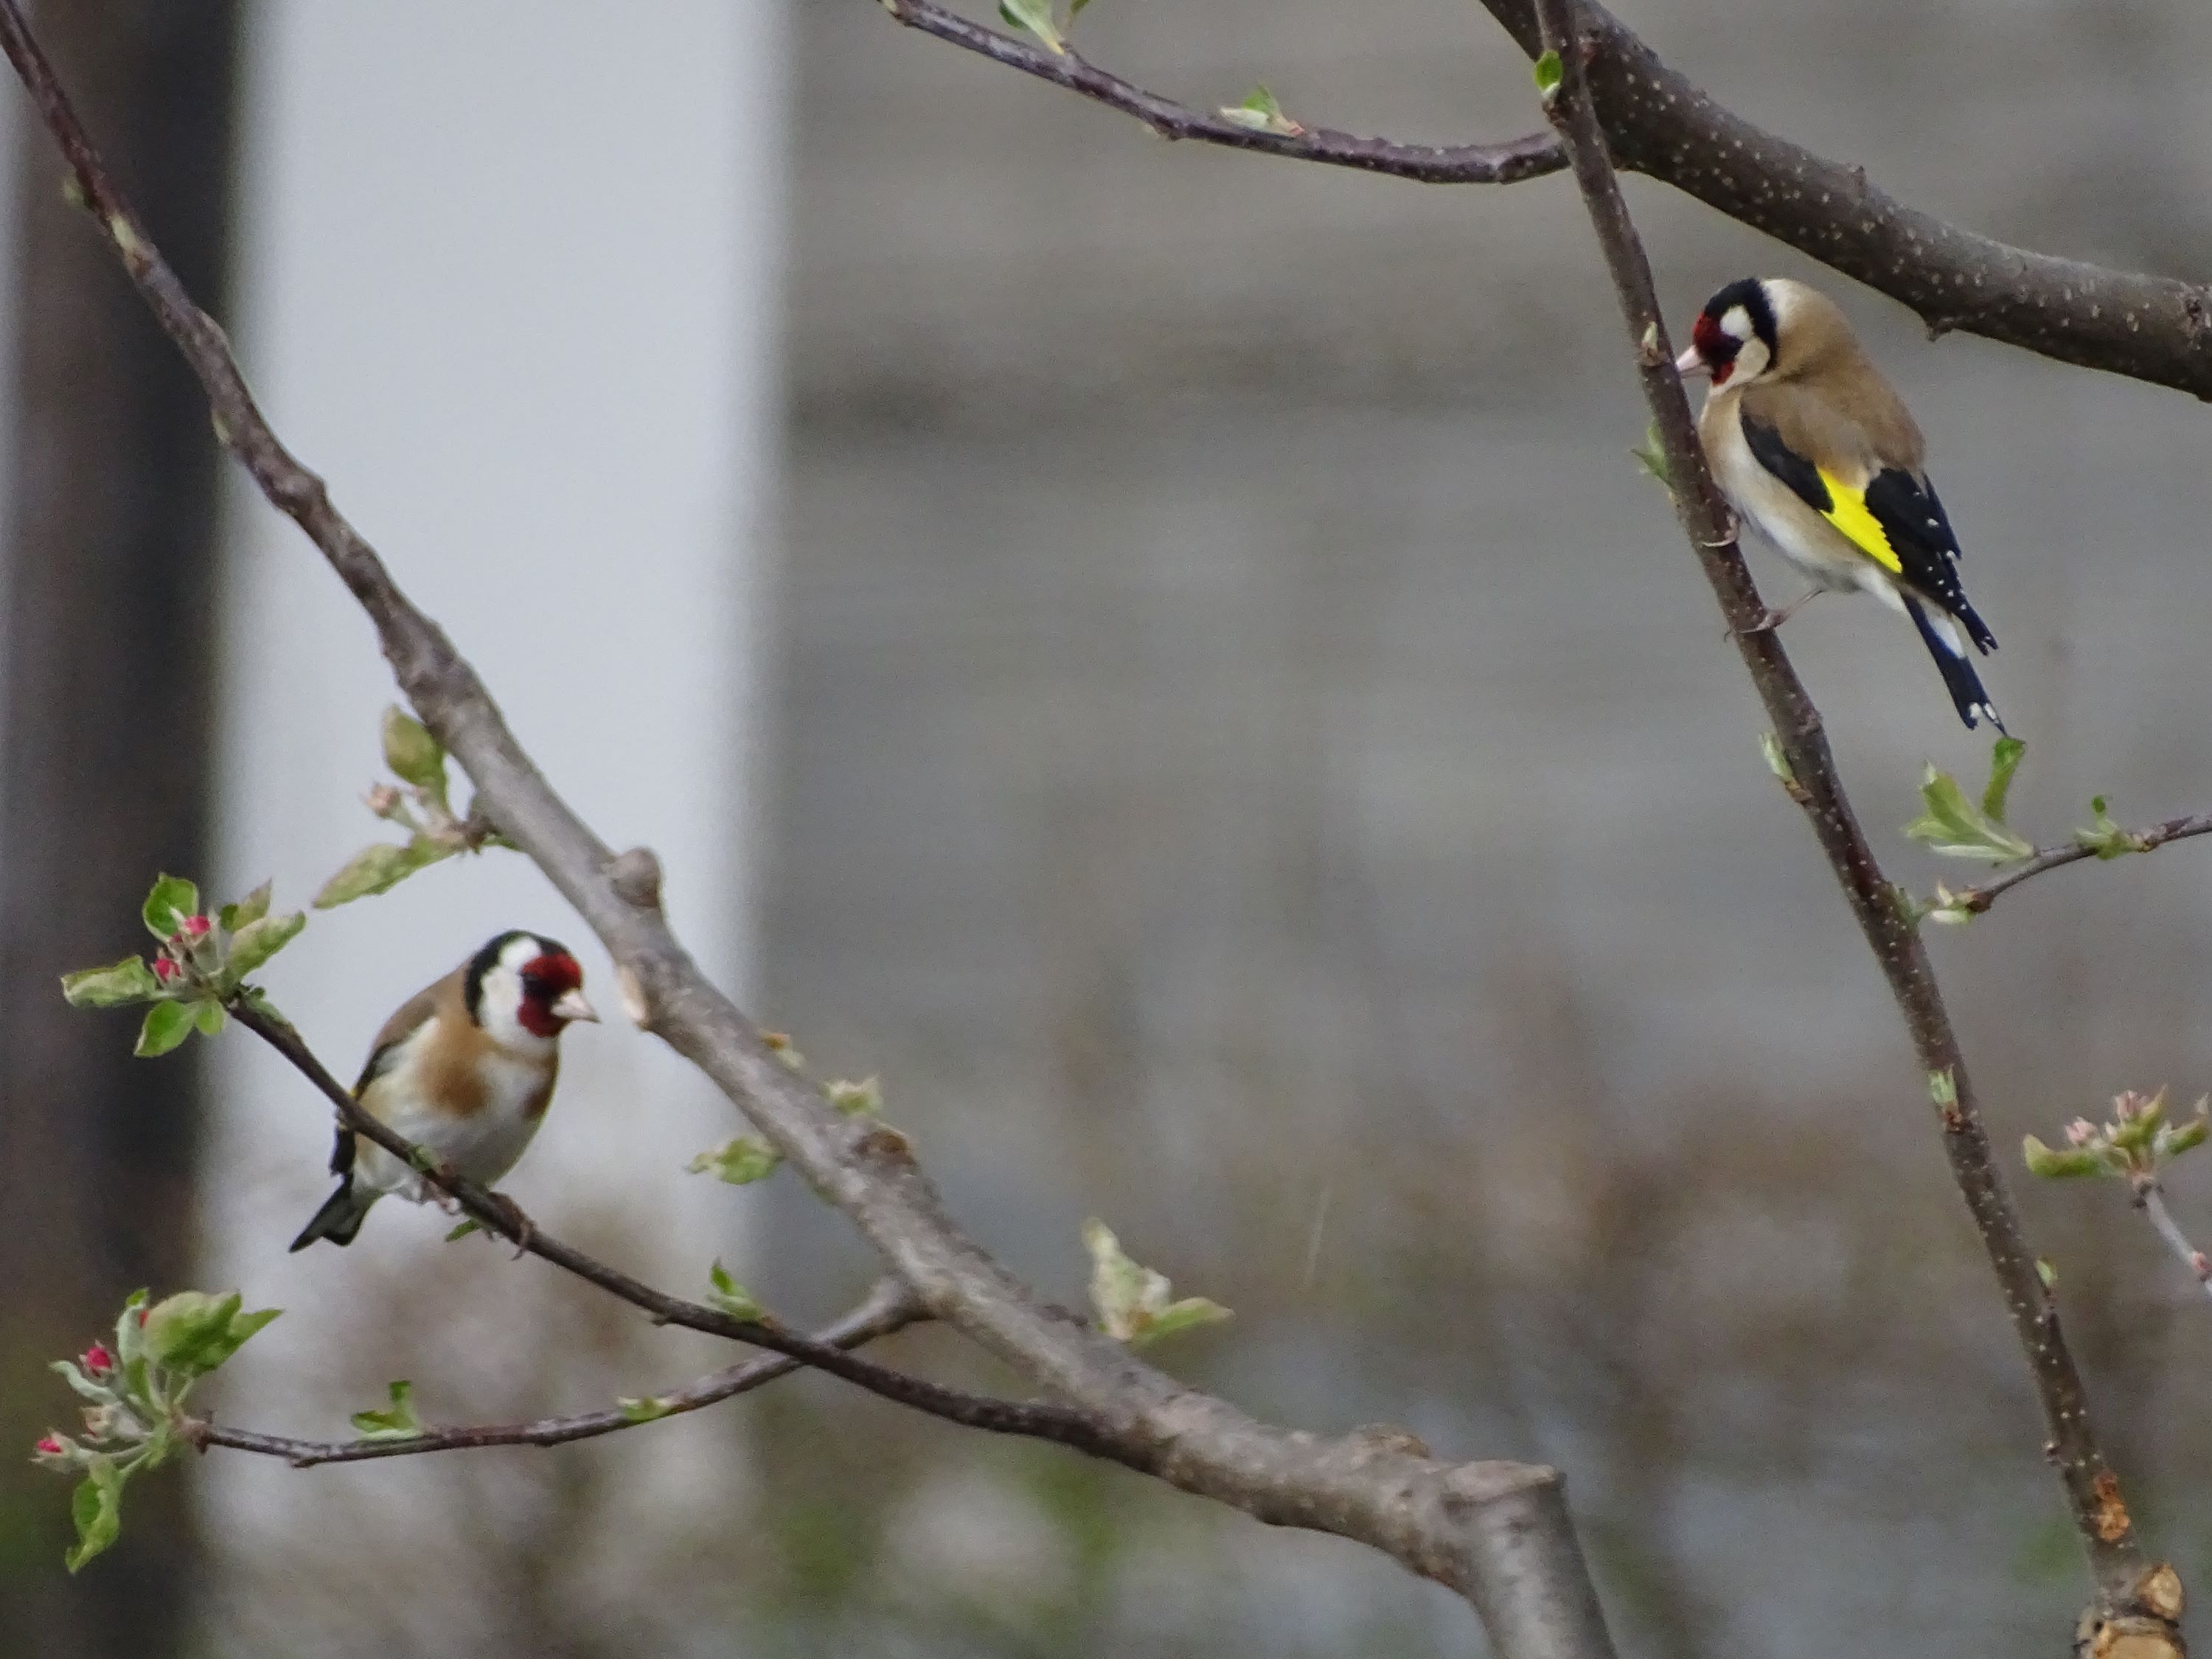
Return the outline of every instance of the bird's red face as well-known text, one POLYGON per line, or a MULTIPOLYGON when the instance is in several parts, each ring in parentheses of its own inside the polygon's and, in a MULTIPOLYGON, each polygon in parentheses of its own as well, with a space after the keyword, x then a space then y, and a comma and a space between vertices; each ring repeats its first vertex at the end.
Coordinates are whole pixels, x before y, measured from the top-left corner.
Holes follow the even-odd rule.
POLYGON ((1741 374, 1742 384, 1756 380, 1771 365, 1777 348, 1776 305, 1765 282, 1747 277, 1723 288, 1709 300, 1692 326, 1690 346, 1675 362, 1678 373, 1686 377, 1709 375, 1715 388, 1722 387, 1741 374))
POLYGON ((1735 368, 1735 359, 1743 343, 1723 330, 1718 318, 1707 311, 1696 318, 1692 334, 1692 345, 1700 365, 1705 368, 1716 386, 1724 385, 1735 368))
POLYGON ((516 1018, 524 1029, 540 1037, 556 1037, 567 1024, 578 1020, 597 1020, 597 1015, 581 994, 582 970, 575 958, 564 951, 537 955, 524 964, 520 971, 521 994, 516 1018))

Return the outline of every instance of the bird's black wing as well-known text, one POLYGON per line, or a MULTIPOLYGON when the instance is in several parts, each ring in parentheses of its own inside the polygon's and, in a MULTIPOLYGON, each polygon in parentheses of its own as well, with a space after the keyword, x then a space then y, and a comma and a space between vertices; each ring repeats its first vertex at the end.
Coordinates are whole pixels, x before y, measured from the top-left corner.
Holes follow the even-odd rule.
POLYGON ((1811 459, 1792 450, 1776 426, 1757 418, 1747 410, 1741 415, 1740 422, 1747 444, 1762 467, 1823 516, 1831 515, 1835 501, 1819 469, 1811 459))
MULTIPOLYGON (((351 1092, 358 1101, 372 1082, 396 1064, 400 1050, 416 1028, 410 1025, 399 1035, 380 1042, 371 1052, 351 1092)), ((356 1154, 356 1136, 355 1131, 340 1125, 336 1131, 329 1166, 331 1173, 343 1176, 349 1173, 356 1154)))
POLYGON ((1776 427, 1745 411, 1740 420, 1747 444, 1759 465, 1905 586, 1959 619, 1980 650, 1994 649, 1995 638, 1967 601, 1958 573, 1959 548, 1947 515, 1931 486, 1901 468, 1883 469, 1859 490, 1792 448, 1776 427))

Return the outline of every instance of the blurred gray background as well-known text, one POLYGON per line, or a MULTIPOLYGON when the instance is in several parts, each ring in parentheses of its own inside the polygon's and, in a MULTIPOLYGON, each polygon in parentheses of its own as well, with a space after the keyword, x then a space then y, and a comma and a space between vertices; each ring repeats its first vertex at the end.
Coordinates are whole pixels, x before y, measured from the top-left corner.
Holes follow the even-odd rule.
MULTIPOLYGON (((1443 1452, 1561 1463, 1628 1655, 2057 1652, 2086 1588, 2009 1330, 1939 1150, 1902 1031, 1809 835, 1759 759, 1760 714, 1659 492, 1627 455, 1644 424, 1607 283, 1569 182, 1443 190, 1158 142, 1128 120, 897 27, 862 0, 806 0, 782 13, 781 103, 748 165, 781 179, 781 277, 757 289, 778 362, 738 381, 781 420, 744 441, 773 531, 724 544, 766 571, 726 615, 730 639, 763 642, 751 703, 769 734, 732 787, 759 825, 738 905, 695 884, 678 921, 728 927, 757 1011, 830 1075, 874 1073, 962 1218, 1053 1294, 1080 1297, 1084 1216, 1237 1319, 1164 1350, 1164 1363, 1261 1414, 1318 1428, 1403 1421, 1443 1452)), ((1277 1531, 1045 1449, 981 1442, 804 1379, 702 1419, 570 1450, 264 1479, 209 1508, 184 1651, 229 1654, 1429 1655, 1483 1650, 1463 1605, 1349 1545, 1277 1531), (672 1462, 728 1471, 658 1504, 672 1462), (415 1519, 362 1530, 396 1484, 415 1519), (281 1528, 236 1497, 289 1487, 281 1528)), ((2027 749, 2014 821, 2054 841, 2104 792, 2125 823, 2212 804, 2197 636, 2212 601, 2212 447, 2186 400, 1955 336, 1929 344, 1911 317, 1662 188, 1627 185, 1674 316, 1741 274, 1796 274, 1837 293, 1922 418, 1977 603, 2002 641, 1989 684, 2027 749)), ((2184 3, 1648 4, 1622 15, 1716 96, 1942 215, 2047 250, 2200 277, 2212 266, 2212 15, 2184 3)), ((2010 1146, 2131 1087, 2212 1088, 2203 853, 2057 872, 1935 946, 1998 1143, 2010 1146)), ((430 1218, 319 1267, 340 1334, 294 1363, 329 1400, 249 1351, 234 1386, 258 1413, 333 1429, 408 1358, 452 1418, 571 1407, 670 1379, 698 1356, 483 1253, 441 1255, 430 1218)), ((1078 31, 1096 61, 1200 106, 1267 83, 1302 120, 1431 143, 1514 135, 1538 121, 1526 65, 1480 9, 1458 3, 1098 0, 1078 31)), ((2024 1187, 2021 1194, 2140 1523, 2201 1593, 2212 1578, 2203 1397, 2212 1313, 2115 1189, 2024 1187)), ((1987 745, 1960 729, 1917 639, 1878 608, 1827 599, 1788 629, 1868 825, 1900 882, 1972 879, 1899 837, 1928 761, 1979 782, 1987 745)), ((785 1176, 719 1199, 709 1242, 793 1317, 828 1314, 872 1268, 844 1226, 785 1176)), ((619 1250, 668 1251, 665 1158, 629 1202, 526 1174, 533 1212, 619 1250)), ((218 1251, 229 1278, 271 1301, 286 1209, 218 1251)), ((603 548, 538 566, 586 615, 608 601, 603 548)), ((613 304, 659 307, 721 275, 669 260, 613 304)), ((896 1357, 1004 1385, 943 1334, 915 1333, 896 1357)), ((281 1194, 309 1195, 317 1121, 295 1099, 281 1194)), ((2212 1175, 2184 1165, 2173 1196, 2185 1226, 2212 1235, 2212 1175)), ((674 769, 726 763, 675 721, 647 751, 674 769)), ((39 1487, 44 1534, 12 1573, 55 1571, 62 1497, 39 1487)), ((591 794, 589 742, 555 779, 591 794)), ((420 316, 471 326, 432 283, 420 316)), ((347 500, 344 451, 313 450, 347 500)), ((327 647, 371 662, 357 625, 327 647)))

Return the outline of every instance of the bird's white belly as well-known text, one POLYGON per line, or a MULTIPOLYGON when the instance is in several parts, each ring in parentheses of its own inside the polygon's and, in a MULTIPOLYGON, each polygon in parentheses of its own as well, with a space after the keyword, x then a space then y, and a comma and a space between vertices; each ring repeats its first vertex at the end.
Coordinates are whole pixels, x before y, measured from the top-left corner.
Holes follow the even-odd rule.
MULTIPOLYGON (((546 1079, 543 1066, 495 1055, 486 1060, 488 1097, 481 1109, 465 1115, 428 1111, 403 1072, 379 1080, 373 1105, 374 1114, 401 1135, 427 1148, 465 1177, 486 1186, 496 1182, 514 1166, 536 1133, 541 1118, 526 1109, 546 1079)), ((421 1203, 432 1195, 416 1172, 381 1148, 364 1140, 358 1143, 355 1177, 374 1189, 421 1203)))
POLYGON ((1903 598, 1891 575, 1757 461, 1744 437, 1737 410, 1731 405, 1720 417, 1707 423, 1707 455, 1717 482, 1741 519, 1816 586, 1831 590, 1869 592, 1901 611, 1903 598))

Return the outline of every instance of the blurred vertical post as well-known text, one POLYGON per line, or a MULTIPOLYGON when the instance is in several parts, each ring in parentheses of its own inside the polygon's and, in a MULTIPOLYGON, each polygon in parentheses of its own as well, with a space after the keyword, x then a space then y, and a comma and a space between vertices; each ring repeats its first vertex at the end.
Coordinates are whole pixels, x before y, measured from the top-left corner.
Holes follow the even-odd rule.
MULTIPOLYGON (((60 164, 20 95, 14 342, 18 397, 13 416, 4 659, 4 791, 0 804, 0 1630, 21 1633, 45 1659, 174 1653, 181 1647, 196 1546, 178 1480, 143 1482, 122 1547, 82 1581, 63 1577, 67 1492, 18 1453, 50 1421, 71 1427, 67 1395, 44 1364, 90 1339, 132 1285, 177 1284, 192 1245, 191 1170, 199 1114, 193 1060, 136 1061, 125 1020, 68 1011, 55 975, 142 945, 135 907, 154 871, 198 872, 206 856, 216 459, 200 392, 113 261, 62 198, 60 164)), ((186 282, 212 301, 223 291, 238 18, 234 0, 113 0, 38 7, 36 25, 111 161, 186 282)))

